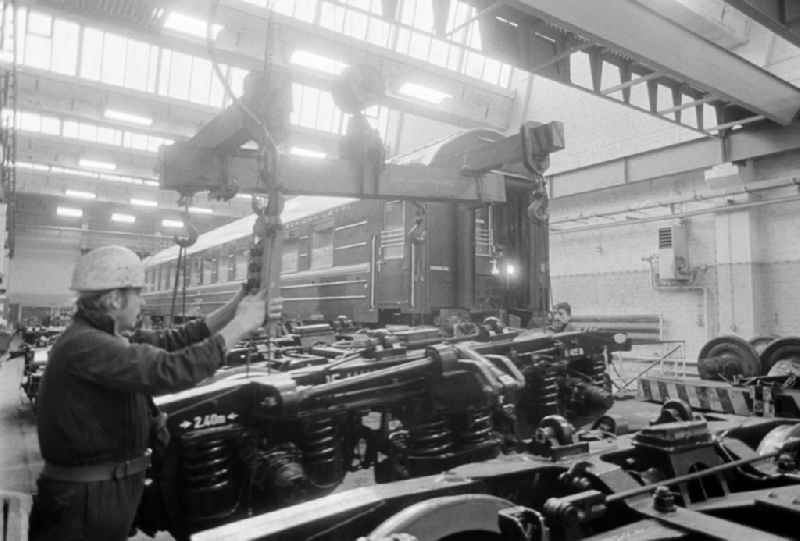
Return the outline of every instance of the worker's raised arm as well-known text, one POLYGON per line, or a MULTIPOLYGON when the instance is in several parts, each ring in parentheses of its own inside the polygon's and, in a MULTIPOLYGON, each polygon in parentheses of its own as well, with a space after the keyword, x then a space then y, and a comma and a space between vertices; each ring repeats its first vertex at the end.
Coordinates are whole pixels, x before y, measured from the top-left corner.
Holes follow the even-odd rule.
POLYGON ((122 391, 155 394, 178 391, 189 387, 210 376, 222 363, 226 350, 262 325, 266 312, 266 290, 244 297, 237 307, 235 315, 218 333, 199 342, 171 352, 149 344, 130 343, 118 336, 106 333, 88 333, 85 341, 78 334, 70 343, 68 370, 74 375, 94 382, 106 387, 122 391))
POLYGON ((169 351, 175 351, 199 342, 211 336, 215 331, 210 328, 206 321, 192 321, 177 328, 151 331, 139 330, 135 331, 131 336, 130 341, 134 343, 148 344, 169 351))

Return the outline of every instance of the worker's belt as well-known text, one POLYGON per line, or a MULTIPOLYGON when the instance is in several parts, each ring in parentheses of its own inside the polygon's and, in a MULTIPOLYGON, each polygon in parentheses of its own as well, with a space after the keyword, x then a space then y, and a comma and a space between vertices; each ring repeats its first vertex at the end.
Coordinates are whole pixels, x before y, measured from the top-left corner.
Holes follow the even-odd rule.
POLYGON ((149 454, 122 462, 110 462, 85 466, 61 466, 46 462, 42 471, 42 477, 52 480, 74 482, 93 482, 123 479, 146 471, 150 464, 149 454))

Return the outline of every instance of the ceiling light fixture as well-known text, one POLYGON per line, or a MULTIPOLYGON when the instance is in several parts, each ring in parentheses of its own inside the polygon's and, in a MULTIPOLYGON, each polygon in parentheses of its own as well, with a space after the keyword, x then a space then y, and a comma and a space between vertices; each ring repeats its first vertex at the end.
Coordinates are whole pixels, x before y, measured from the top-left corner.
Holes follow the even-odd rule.
POLYGON ((290 58, 290 63, 339 76, 348 65, 337 60, 308 51, 302 50, 294 50, 290 58))
POLYGON ((136 218, 133 215, 121 213, 112 213, 111 217, 111 221, 119 223, 124 223, 131 224, 135 223, 136 218))
POLYGON ((65 195, 72 198, 81 199, 91 200, 96 198, 96 194, 92 192, 89 192, 77 190, 68 189, 65 191, 65 195))
POLYGON ((189 206, 188 209, 189 213, 198 214, 213 214, 213 209, 209 208, 199 207, 189 206))
POLYGON ((183 221, 179 220, 167 219, 163 219, 161 222, 162 227, 169 228, 182 228, 185 226, 184 225, 183 221))
POLYGON ((80 159, 78 164, 82 167, 90 169, 96 169, 107 170, 112 171, 116 169, 116 164, 112 162, 107 162, 95 160, 87 159, 80 159))
POLYGON ((153 122, 152 118, 147 117, 112 109, 106 109, 104 113, 105 118, 140 125, 150 126, 153 122))
POLYGON ((73 208, 69 207, 64 207, 58 206, 56 210, 57 215, 62 217, 79 218, 83 216, 83 212, 82 209, 73 208))
POLYGON ((289 153, 292 155, 317 159, 323 159, 327 157, 326 153, 300 147, 291 147, 289 153))
POLYGON ((158 203, 157 201, 134 198, 130 198, 130 204, 135 206, 146 207, 157 207, 158 203))
POLYGON ((398 90, 399 94, 429 102, 435 104, 439 104, 443 101, 452 97, 452 95, 446 93, 435 89, 414 83, 406 82, 398 90))

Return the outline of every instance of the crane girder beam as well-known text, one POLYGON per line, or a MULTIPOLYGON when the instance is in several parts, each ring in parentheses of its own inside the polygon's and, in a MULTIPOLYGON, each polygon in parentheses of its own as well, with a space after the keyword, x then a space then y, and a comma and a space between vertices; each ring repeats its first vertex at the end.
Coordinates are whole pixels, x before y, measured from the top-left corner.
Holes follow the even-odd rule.
POLYGON ((696 90, 707 94, 783 125, 791 123, 800 108, 800 89, 761 68, 750 63, 731 52, 687 30, 634 0, 618 0, 614 2, 597 2, 581 0, 509 0, 505 5, 522 14, 534 17, 579 36, 594 46, 605 48, 650 69, 682 82, 696 90))
MULTIPOLYGON (((434 168, 421 165, 399 165, 387 164, 374 181, 365 181, 360 165, 349 160, 317 159, 286 155, 280 155, 276 174, 279 191, 289 195, 315 195, 378 199, 407 199, 412 200, 505 202, 505 178, 500 174, 489 173, 474 177, 460 175, 452 169, 434 168)), ((216 154, 205 148, 176 143, 162 154, 161 185, 163 189, 173 189, 180 192, 189 180, 195 191, 213 190, 229 179, 235 180, 240 191, 251 193, 263 192, 256 151, 240 151, 234 156, 216 154)))
MULTIPOLYGON (((398 199, 467 202, 506 202, 505 181, 502 174, 492 173, 498 169, 509 168, 521 163, 541 174, 546 167, 550 153, 564 148, 563 124, 556 122, 543 124, 528 122, 523 124, 518 134, 481 143, 465 151, 454 168, 441 168, 410 164, 377 164, 351 159, 316 159, 278 153, 276 166, 272 175, 279 190, 286 194, 306 194, 375 199, 398 199)), ((188 194, 204 191, 232 193, 225 188, 235 183, 239 191, 251 193, 264 193, 268 191, 261 174, 258 151, 241 149, 241 145, 251 139, 258 139, 262 130, 252 118, 237 105, 232 105, 208 122, 189 140, 161 148, 160 159, 160 187, 188 194)), ((243 101, 250 110, 266 119, 268 126, 281 126, 280 115, 270 113, 270 100, 256 100, 251 96, 261 96, 259 92, 246 93, 243 101)), ((379 140, 367 139, 354 141, 356 148, 382 145, 379 140)))

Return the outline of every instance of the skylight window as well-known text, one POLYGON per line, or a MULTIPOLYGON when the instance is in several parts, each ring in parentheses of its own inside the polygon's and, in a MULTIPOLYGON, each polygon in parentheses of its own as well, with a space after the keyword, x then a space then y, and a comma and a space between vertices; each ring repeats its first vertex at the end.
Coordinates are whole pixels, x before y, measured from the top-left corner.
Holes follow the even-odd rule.
POLYGON ((414 83, 410 83, 406 82, 398 90, 399 94, 429 102, 429 103, 438 104, 442 103, 444 100, 452 98, 452 95, 446 93, 435 89, 414 83))
POLYGON ((317 159, 323 159, 327 157, 326 153, 310 149, 295 146, 290 148, 290 154, 297 156, 310 158, 317 159))
MULTIPOLYGON (((206 21, 177 12, 168 12, 162 28, 204 39, 207 37, 208 25, 206 21)), ((211 24, 211 38, 215 40, 224 26, 217 24, 211 24)))
POLYGON ((104 116, 109 119, 118 120, 124 122, 141 125, 150 126, 153 122, 152 118, 112 109, 105 109, 104 116))
POLYGON ((308 51, 302 50, 295 50, 290 57, 290 63, 335 75, 339 75, 348 65, 337 60, 308 51))
POLYGON ((91 169, 114 170, 116 169, 116 164, 112 162, 107 162, 95 160, 87 159, 80 159, 78 164, 82 167, 91 169))

